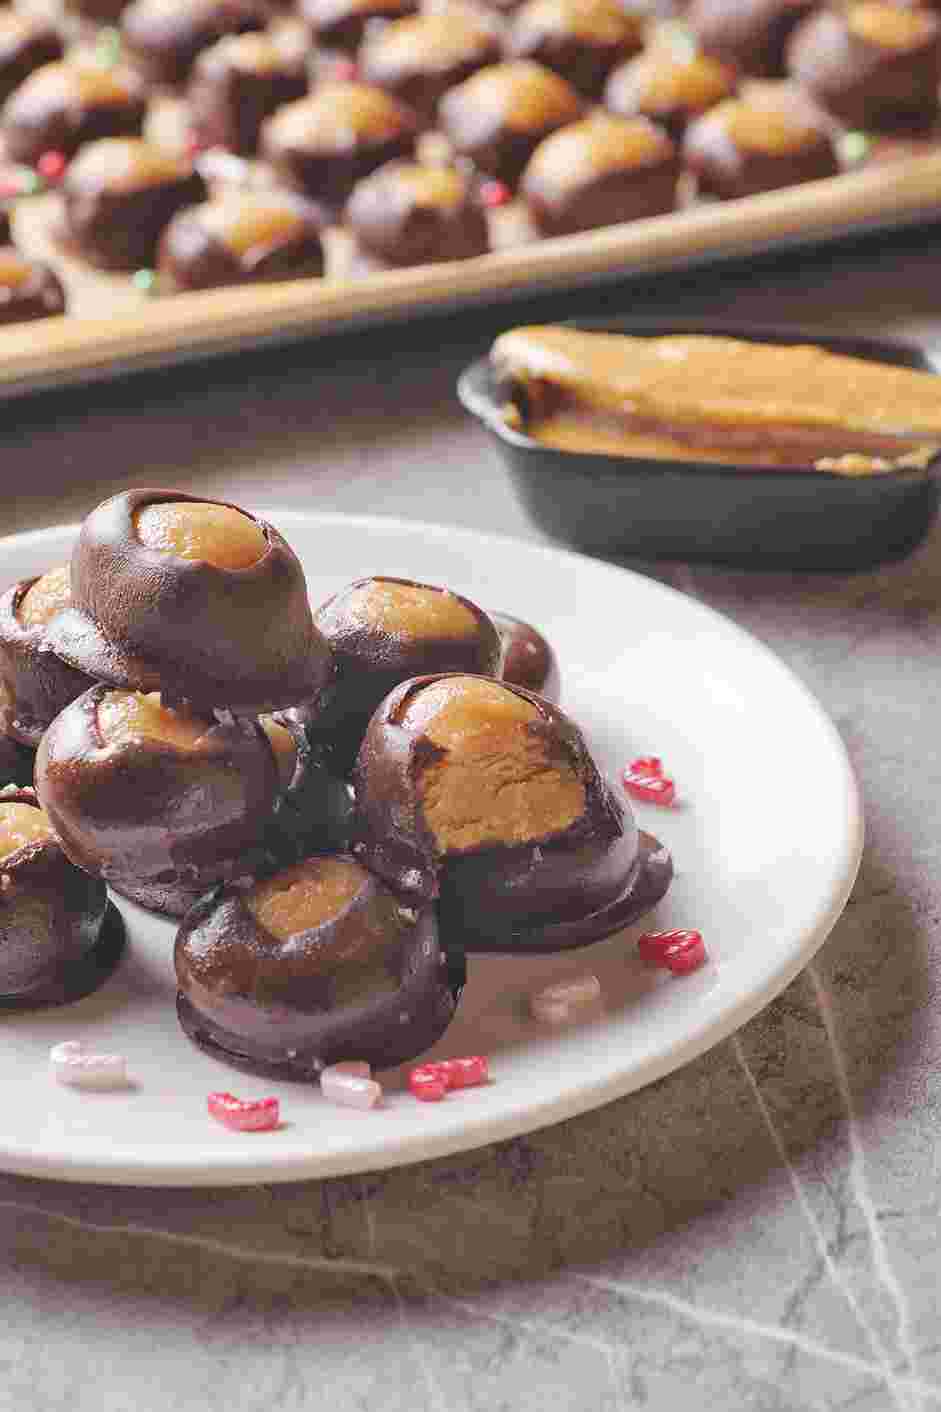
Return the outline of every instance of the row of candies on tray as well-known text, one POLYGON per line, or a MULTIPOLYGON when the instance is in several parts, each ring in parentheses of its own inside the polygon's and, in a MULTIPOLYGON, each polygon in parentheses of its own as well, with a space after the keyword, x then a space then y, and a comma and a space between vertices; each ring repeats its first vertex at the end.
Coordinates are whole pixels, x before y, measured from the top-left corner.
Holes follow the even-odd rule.
MULTIPOLYGON (((96 266, 137 272, 143 288, 196 289, 258 279, 342 274, 346 276, 486 254, 496 237, 492 210, 519 196, 529 235, 563 235, 673 211, 693 182, 700 194, 726 199, 833 175, 861 152, 845 129, 930 125, 936 115, 941 64, 941 28, 934 12, 865 0, 838 10, 811 10, 782 0, 694 0, 681 29, 647 21, 612 0, 528 0, 510 17, 459 4, 413 14, 415 0, 302 0, 303 24, 275 19, 254 0, 135 0, 92 40, 81 32, 63 59, 63 39, 51 22, 10 10, 0 12, 0 140, 9 159, 7 193, 35 189, 38 177, 62 191, 59 237, 64 247, 96 266), (183 96, 188 148, 155 138, 151 99, 170 90, 183 96), (332 267, 328 229, 341 223, 349 235, 342 269, 332 267)), ((1 317, 9 321, 62 312, 66 300, 56 276, 8 247, 0 265, 1 317)))

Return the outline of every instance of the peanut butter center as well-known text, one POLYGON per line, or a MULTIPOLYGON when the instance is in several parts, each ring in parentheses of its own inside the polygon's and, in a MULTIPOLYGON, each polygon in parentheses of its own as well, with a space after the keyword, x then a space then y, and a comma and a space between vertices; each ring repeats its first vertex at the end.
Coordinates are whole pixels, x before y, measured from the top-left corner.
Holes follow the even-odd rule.
POLYGON ((194 716, 181 714, 163 706, 158 693, 145 694, 116 690, 107 693, 100 702, 97 709, 98 730, 103 741, 109 746, 149 742, 169 746, 178 751, 193 752, 212 725, 212 721, 194 716))
POLYGON ((203 205, 199 210, 199 221, 206 232, 217 239, 238 257, 244 257, 251 251, 275 246, 301 237, 306 225, 295 207, 272 196, 241 195, 232 193, 203 205))
POLYGON ((69 565, 62 565, 41 576, 27 591, 19 605, 18 617, 24 627, 44 626, 58 613, 71 606, 70 573, 69 565))
POLYGON ((0 288, 8 290, 16 290, 27 284, 33 276, 33 266, 8 247, 0 250, 0 288))
POLYGON ((862 3, 850 7, 845 20, 851 33, 867 42, 883 48, 905 50, 916 48, 930 38, 937 31, 937 21, 931 13, 915 9, 909 10, 882 3, 862 3))
POLYGON ((406 708, 402 722, 446 752, 422 770, 419 786, 425 821, 439 850, 447 854, 487 846, 519 844, 553 836, 571 825, 585 810, 585 789, 569 761, 554 752, 543 734, 531 728, 541 719, 537 707, 495 682, 479 678, 455 677, 434 683, 416 694, 406 708))
POLYGON ((229 570, 245 569, 256 563, 266 551, 267 545, 263 532, 257 522, 235 508, 204 502, 163 502, 144 506, 135 513, 135 528, 139 541, 149 548, 162 551, 183 559, 204 561, 216 567, 229 570))
POLYGON ((27 845, 53 839, 56 835, 44 810, 25 803, 16 802, 0 803, 0 863, 27 845))
POLYGON ((363 888, 367 877, 363 869, 351 860, 336 858, 313 858, 304 861, 254 886, 245 896, 245 904, 258 923, 279 941, 285 941, 298 934, 318 926, 338 916, 363 888))
POLYGON ((86 185, 105 187, 116 192, 120 192, 182 180, 189 173, 188 165, 172 154, 143 139, 129 138, 106 138, 98 141, 85 148, 73 162, 69 170, 69 187, 75 191, 86 185))
POLYGON ((266 33, 252 33, 225 37, 218 47, 231 67, 238 72, 257 75, 275 74, 286 67, 286 54, 266 33))
POLYGON ((480 71, 451 92, 459 95, 470 110, 478 108, 502 118, 507 127, 515 131, 529 132, 575 120, 581 113, 581 102, 575 90, 561 77, 533 61, 519 60, 493 65, 480 71))
POLYGON ((598 112, 588 118, 566 127, 546 139, 536 151, 527 170, 527 183, 543 180, 562 191, 581 184, 589 177, 601 177, 617 171, 628 172, 672 160, 674 153, 674 146, 668 137, 645 118, 621 119, 598 112))
POLYGON ((417 206, 449 210, 456 210, 466 198, 465 182, 457 171, 450 167, 403 163, 395 169, 395 182, 417 206))
POLYGON ((774 155, 786 155, 813 146, 822 139, 820 132, 799 110, 796 103, 764 101, 757 95, 746 100, 727 100, 712 110, 712 115, 723 122, 732 140, 743 149, 774 155))
POLYGON ((426 66, 440 72, 489 47, 492 37, 486 29, 470 22, 466 14, 449 9, 435 13, 428 13, 390 23, 368 45, 369 60, 384 72, 426 66))
POLYGON ((643 22, 641 15, 632 15, 611 0, 530 0, 518 16, 521 26, 574 37, 592 43, 603 45, 618 45, 641 41, 643 22))
POLYGON ((293 738, 287 729, 268 715, 263 715, 258 719, 271 745, 277 767, 281 789, 286 790, 291 783, 296 765, 297 751, 293 738))
POLYGON ((381 579, 373 579, 351 592, 346 604, 350 620, 383 631, 399 639, 423 641, 428 639, 465 640, 476 635, 479 626, 472 612, 453 593, 429 586, 412 586, 381 579))
POLYGON ((358 141, 379 142, 397 137, 403 130, 403 113, 398 104, 380 89, 354 82, 327 82, 310 97, 286 105, 271 119, 269 129, 277 141, 302 147, 338 149, 348 153, 358 141))
POLYGON ((728 69, 716 60, 701 54, 688 61, 680 60, 668 53, 657 51, 652 52, 633 62, 632 72, 640 108, 651 116, 681 108, 696 113, 702 112, 731 93, 734 82, 728 69))

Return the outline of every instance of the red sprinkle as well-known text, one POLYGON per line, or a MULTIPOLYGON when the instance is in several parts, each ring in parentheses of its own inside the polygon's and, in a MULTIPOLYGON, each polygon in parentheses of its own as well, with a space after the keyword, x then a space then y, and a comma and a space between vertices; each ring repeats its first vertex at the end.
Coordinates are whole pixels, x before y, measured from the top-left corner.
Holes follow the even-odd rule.
POLYGON ((191 131, 186 135, 185 150, 186 159, 193 160, 209 149, 210 144, 196 132, 191 131))
POLYGON ((702 934, 697 930, 676 929, 672 930, 647 932, 638 939, 639 954, 644 961, 668 969, 675 975, 686 974, 699 968, 706 962, 707 954, 702 934))
POLYGON ((445 1096, 449 1087, 447 1078, 439 1065, 430 1064, 416 1067, 409 1072, 408 1081, 410 1090, 417 1099, 424 1102, 440 1102, 445 1096))
POLYGON ((674 780, 664 775, 638 771, 633 766, 624 771, 622 781, 626 792, 633 798, 667 807, 674 803, 676 790, 674 780))
POLYGON ((489 1080, 489 1067, 487 1058, 482 1054, 443 1061, 435 1067, 443 1071, 450 1090, 482 1085, 489 1080))
POLYGON ((506 204, 512 199, 512 194, 509 188, 502 182, 498 180, 487 180, 480 186, 480 198, 483 205, 489 209, 497 208, 506 204))
POLYGON ((341 82, 351 82, 356 81, 359 75, 358 67, 355 62, 349 59, 338 59, 331 69, 331 76, 333 80, 341 82))
POLYGON ((628 772, 632 774, 648 775, 659 777, 663 775, 663 768, 662 761, 659 757, 649 756, 641 756, 632 761, 628 767, 628 772))
POLYGON ((61 151, 50 150, 43 153, 40 157, 37 164, 37 171, 44 181, 51 185, 55 185, 63 178, 67 165, 67 158, 61 151))
POLYGON ((207 1104, 209 1115, 231 1130, 244 1132, 265 1131, 277 1128, 280 1120, 278 1098, 270 1097, 260 1100, 242 1100, 227 1092, 215 1092, 208 1095, 207 1104))

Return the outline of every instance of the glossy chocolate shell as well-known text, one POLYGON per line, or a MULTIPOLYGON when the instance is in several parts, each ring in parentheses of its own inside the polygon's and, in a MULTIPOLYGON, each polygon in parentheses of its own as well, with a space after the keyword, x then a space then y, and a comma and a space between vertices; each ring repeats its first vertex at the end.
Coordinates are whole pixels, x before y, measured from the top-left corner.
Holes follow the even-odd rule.
POLYGON ((553 703, 558 703, 560 691, 560 673, 556 654, 546 638, 533 626, 527 622, 504 613, 491 611, 489 615, 500 637, 503 648, 502 680, 511 685, 522 687, 553 703))
POLYGON ((171 490, 144 489, 121 493, 100 504, 84 521, 70 567, 73 609, 57 616, 49 627, 50 645, 68 662, 98 680, 143 691, 172 690, 174 700, 186 700, 197 710, 220 708, 252 716, 317 697, 334 672, 330 652, 312 623, 302 566, 276 528, 257 520, 268 545, 260 560, 244 569, 230 570, 144 546, 135 532, 135 513, 146 506, 168 502, 225 504, 171 490))
POLYGON ((0 680, 0 788, 12 783, 22 787, 32 787, 35 750, 21 744, 9 734, 9 723, 12 712, 8 694, 4 684, 0 680))
POLYGON ((62 186, 66 239, 87 261, 105 268, 130 270, 153 266, 160 234, 178 211, 205 198, 204 181, 185 159, 178 158, 140 139, 106 139, 85 147, 68 168, 62 186))
POLYGON ((792 33, 787 52, 788 71, 794 80, 804 85, 818 102, 848 126, 861 129, 925 126, 937 118, 939 85, 941 81, 941 19, 928 9, 905 10, 889 4, 863 3, 848 6, 845 11, 820 10, 806 20, 792 33))
POLYGON ((794 27, 812 9, 812 0, 692 0, 684 18, 703 52, 730 64, 743 73, 760 77, 777 77, 784 73, 784 57, 787 41, 794 27))
POLYGON ((239 154, 252 155, 257 149, 261 125, 277 108, 303 97, 309 87, 302 55, 292 56, 278 50, 268 35, 249 34, 226 37, 202 53, 196 61, 187 94, 192 130, 206 146, 221 146, 239 154))
POLYGON ((312 741, 303 723, 292 711, 277 714, 277 723, 283 725, 292 736, 296 753, 292 777, 280 800, 271 822, 267 843, 273 856, 283 865, 316 853, 346 851, 352 844, 353 795, 351 787, 339 772, 333 754, 312 741))
POLYGON ((180 926, 175 949, 179 1019, 188 1036, 215 1056, 250 1070, 289 1078, 314 1079, 324 1066, 345 1060, 364 1060, 377 1068, 391 1067, 424 1052, 443 1034, 453 1015, 464 972, 460 960, 448 962, 439 945, 433 908, 400 900, 363 868, 358 894, 333 917, 283 940, 273 936, 246 905, 244 890, 229 887, 213 892, 194 907, 180 926), (383 982, 378 992, 370 994, 370 971, 383 982))
POLYGON ((669 856, 653 838, 641 841, 629 807, 617 800, 595 766, 577 728, 556 706, 519 687, 506 689, 535 708, 535 718, 526 730, 544 742, 551 757, 563 761, 583 787, 583 808, 569 825, 521 843, 489 844, 441 852, 426 818, 419 785, 423 772, 445 754, 425 735, 402 721, 406 710, 422 688, 446 679, 439 676, 407 681, 388 696, 372 719, 355 767, 357 856, 398 890, 427 899, 439 897, 442 934, 448 945, 469 951, 549 951, 589 944, 621 928, 650 908, 665 892, 673 872, 669 856))
MULTIPOLYGON (((378 576, 356 581, 324 603, 315 613, 314 622, 330 646, 336 665, 336 674, 319 720, 310 721, 312 738, 326 742, 339 770, 349 769, 360 747, 372 714, 390 691, 409 678, 447 672, 462 672, 493 677, 499 673, 503 653, 498 632, 486 614, 469 600, 446 589, 409 580, 378 576), (463 635, 434 636, 397 630, 386 615, 369 621, 359 609, 363 595, 374 585, 392 585, 440 595, 445 606, 454 605, 469 627, 463 635)), ((309 714, 303 709, 285 713, 285 721, 310 722, 309 714)))
POLYGON ((479 69, 497 62, 501 56, 500 42, 495 32, 483 21, 463 8, 454 7, 422 14, 390 23, 366 39, 359 53, 358 62, 363 79, 391 93, 419 113, 425 122, 433 122, 438 102, 450 88, 462 82, 479 69))
POLYGON ((588 98, 599 98, 610 71, 643 47, 643 18, 612 0, 528 0, 514 15, 506 46, 507 56, 534 60, 556 71, 588 98))
POLYGON ((10 245, 0 247, 0 326, 60 315, 66 311, 66 293, 58 277, 48 265, 24 256, 10 245))
MULTIPOLYGON (((696 177, 700 192, 724 199, 738 198, 835 175, 839 171, 832 130, 823 114, 801 99, 796 90, 779 101, 754 100, 748 88, 740 100, 731 99, 716 106, 688 127, 681 147, 684 164, 696 177), (747 140, 742 141, 740 116, 747 118, 747 140)), ((759 85, 766 91, 772 85, 759 85)))
POLYGON ((454 168, 424 167, 416 163, 392 162, 365 178, 354 190, 344 211, 344 222, 365 254, 391 268, 471 258, 485 254, 490 247, 486 218, 466 178, 454 168))
POLYGON ((50 23, 41 17, 24 14, 9 9, 0 12, 0 103, 5 102, 11 93, 37 68, 60 59, 64 51, 62 40, 50 23))
POLYGON ((35 748, 46 728, 64 707, 93 685, 92 678, 72 667, 57 656, 48 644, 47 625, 27 625, 20 620, 19 610, 25 596, 39 578, 35 577, 19 582, 0 596, 0 679, 6 690, 7 712, 6 733, 22 745, 35 748))
POLYGON ((528 60, 514 60, 479 70, 471 78, 447 92, 438 106, 439 123, 456 152, 472 161, 481 171, 514 187, 536 147, 546 136, 582 116, 583 103, 576 90, 555 72, 528 60))
POLYGON ((184 752, 162 741, 134 739, 104 742, 99 726, 98 708, 111 689, 99 684, 62 711, 43 736, 36 762, 36 789, 67 854, 76 865, 147 908, 180 916, 201 894, 220 881, 248 875, 271 862, 264 836, 281 791, 271 748, 256 722, 238 721, 228 724, 208 721, 197 750, 184 752))
POLYGON ((323 209, 295 192, 232 192, 180 212, 166 228, 158 250, 158 270, 179 290, 207 289, 232 284, 323 276, 325 260, 322 232, 328 221, 323 209))
POLYGON ((418 8, 417 0, 299 0, 298 8, 302 17, 310 27, 319 45, 325 48, 354 53, 362 42, 368 25, 375 21, 394 21, 415 13, 418 8))
POLYGON ((736 81, 735 70, 708 55, 677 56, 668 49, 654 48, 630 60, 616 69, 609 77, 604 90, 603 102, 608 110, 622 117, 643 116, 661 125, 676 142, 680 140, 690 122, 733 93, 736 81))
POLYGON ((186 81, 198 54, 226 35, 261 30, 266 26, 267 14, 259 0, 175 0, 135 0, 122 14, 121 30, 126 50, 137 66, 152 82, 171 85, 186 81))
MULTIPOLYGON (((113 969, 123 949, 124 934, 120 916, 107 899, 105 885, 73 866, 53 835, 26 843, 0 860, 0 1007, 14 1008, 56 1004, 76 999, 96 989, 113 969)), ((38 807, 32 789, 7 789, 0 791, 0 803, 38 807)))
POLYGON ((85 144, 106 137, 137 136, 141 131, 146 109, 146 97, 142 81, 129 70, 63 62, 45 65, 32 73, 7 100, 0 118, 0 127, 8 156, 14 161, 34 166, 45 152, 54 151, 69 158, 85 144))

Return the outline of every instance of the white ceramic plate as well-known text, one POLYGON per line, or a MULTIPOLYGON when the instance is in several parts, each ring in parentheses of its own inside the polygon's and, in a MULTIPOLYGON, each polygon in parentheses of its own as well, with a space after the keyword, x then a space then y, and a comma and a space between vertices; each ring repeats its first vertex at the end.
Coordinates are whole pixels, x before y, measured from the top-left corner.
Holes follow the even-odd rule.
MULTIPOLYGON (((173 926, 122 902, 131 945, 117 972, 96 995, 58 1010, 0 1016, 0 1069, 5 1079, 0 1169, 52 1177, 123 1184, 202 1185, 288 1180, 376 1169, 463 1150, 562 1120, 639 1088, 685 1063, 742 1025, 791 980, 821 945, 845 904, 859 864, 863 827, 857 788, 840 738, 812 696, 767 649, 707 608, 651 580, 574 554, 466 531, 397 521, 271 511, 265 514, 282 529, 304 562, 314 603, 354 577, 379 572, 446 584, 482 603, 534 621, 548 634, 562 663, 562 704, 582 726, 601 764, 613 773, 638 753, 659 753, 677 779, 683 803, 673 811, 638 805, 639 820, 673 849, 678 875, 665 901, 645 926, 701 928, 712 958, 706 968, 680 980, 642 967, 631 944, 640 927, 582 951, 540 960, 475 957, 457 1018, 435 1054, 489 1053, 494 1081, 436 1104, 420 1104, 395 1084, 382 1110, 361 1113, 329 1106, 314 1088, 247 1077, 194 1050, 176 1025, 172 960, 173 926), (128 1093, 84 1094, 54 1085, 46 1070, 50 1045, 74 1037, 126 1054, 137 1084, 128 1093), (603 979, 607 1015, 565 1032, 547 1031, 526 1018, 525 997, 532 988, 589 969, 603 979), (269 1134, 232 1134, 206 1117, 206 1094, 218 1088, 247 1097, 279 1094, 284 1126, 269 1134)), ((67 558, 75 528, 63 528, 2 540, 3 582, 39 573, 67 558)))

